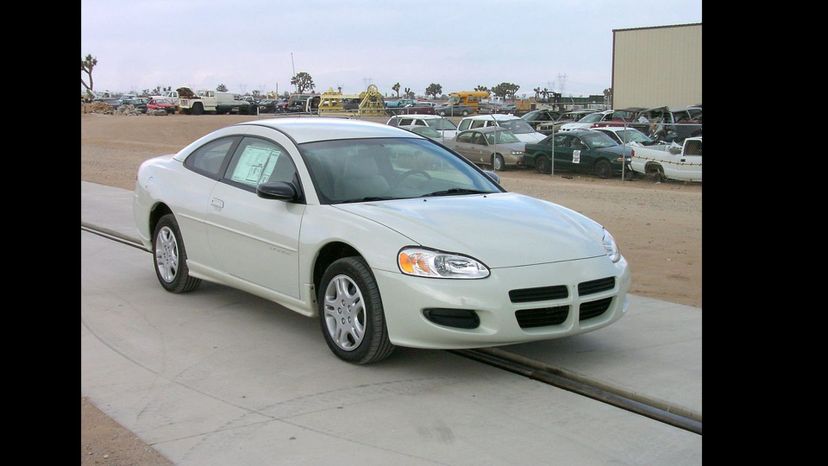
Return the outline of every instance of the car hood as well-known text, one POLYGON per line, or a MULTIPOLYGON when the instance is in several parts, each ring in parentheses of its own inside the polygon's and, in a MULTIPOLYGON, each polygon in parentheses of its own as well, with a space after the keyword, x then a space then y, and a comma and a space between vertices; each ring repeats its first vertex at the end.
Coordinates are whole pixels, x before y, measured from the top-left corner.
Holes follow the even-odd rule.
POLYGON ((530 133, 525 133, 519 134, 513 133, 521 142, 529 144, 533 143, 537 143, 545 139, 548 136, 538 132, 534 132, 530 133))
POLYGON ((472 256, 491 268, 498 268, 574 260, 606 255, 601 239, 603 229, 599 224, 576 212, 553 203, 514 193, 497 193, 485 195, 470 195, 435 197, 334 205, 333 207, 373 221, 392 229, 411 239, 412 244, 472 256))

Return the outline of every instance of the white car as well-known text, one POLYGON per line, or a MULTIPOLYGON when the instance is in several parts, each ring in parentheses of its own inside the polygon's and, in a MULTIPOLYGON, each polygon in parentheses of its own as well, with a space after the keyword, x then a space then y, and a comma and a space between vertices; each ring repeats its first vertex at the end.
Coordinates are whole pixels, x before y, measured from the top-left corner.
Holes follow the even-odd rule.
POLYGON ((193 291, 203 279, 243 290, 319 320, 323 336, 335 356, 362 365, 386 358, 395 347, 458 349, 510 344, 561 337, 591 331, 613 323, 626 313, 630 274, 627 264, 610 233, 592 219, 559 205, 504 190, 477 167, 458 154, 412 132, 370 122, 329 118, 287 118, 246 122, 214 131, 173 154, 146 160, 139 168, 134 196, 134 216, 141 240, 153 253, 153 268, 163 289, 176 293, 193 291))
POLYGON ((655 141, 637 129, 628 127, 618 126, 608 126, 604 127, 591 128, 592 130, 601 132, 607 135, 620 144, 624 144, 630 146, 643 146, 656 144, 656 141, 655 141))
POLYGON ((634 147, 631 152, 631 159, 630 166, 632 170, 638 173, 654 177, 656 181, 662 181, 668 179, 683 181, 702 182, 702 137, 691 137, 684 140, 682 146, 676 143, 634 147))
POLYGON ((537 131, 525 120, 511 114, 488 114, 486 115, 478 115, 462 118, 458 126, 458 131, 462 131, 493 126, 498 126, 506 129, 512 132, 521 142, 533 144, 543 140, 548 136, 537 131))
POLYGON ((396 115, 391 117, 386 124, 395 127, 416 125, 429 127, 441 133, 441 137, 447 140, 455 139, 457 132, 457 128, 452 121, 440 115, 418 114, 409 114, 405 115, 396 115))
POLYGON ((585 116, 576 122, 566 123, 560 127, 560 131, 567 132, 567 131, 587 129, 593 128, 594 124, 606 121, 611 121, 614 110, 607 110, 598 112, 591 113, 585 116))

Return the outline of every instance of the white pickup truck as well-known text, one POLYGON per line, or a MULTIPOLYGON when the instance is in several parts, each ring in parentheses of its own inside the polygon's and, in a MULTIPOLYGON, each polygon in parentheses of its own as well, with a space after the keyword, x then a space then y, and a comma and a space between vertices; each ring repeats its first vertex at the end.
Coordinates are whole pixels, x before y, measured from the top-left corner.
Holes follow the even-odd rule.
POLYGON ((256 106, 246 101, 242 100, 240 96, 226 92, 220 92, 208 90, 202 90, 194 93, 190 88, 183 87, 176 90, 179 96, 179 107, 182 113, 188 114, 199 115, 203 113, 212 113, 221 114, 225 113, 252 114, 256 114, 256 106))
POLYGON ((630 165, 633 171, 641 174, 653 176, 658 181, 669 179, 684 181, 702 181, 702 137, 691 137, 685 139, 682 146, 674 143, 648 146, 634 145, 632 149, 630 165))

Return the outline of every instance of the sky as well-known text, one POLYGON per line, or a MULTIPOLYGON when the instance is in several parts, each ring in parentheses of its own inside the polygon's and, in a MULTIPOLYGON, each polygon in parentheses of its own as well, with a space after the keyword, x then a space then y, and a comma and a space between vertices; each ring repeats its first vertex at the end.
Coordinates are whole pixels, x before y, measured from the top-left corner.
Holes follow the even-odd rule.
POLYGON ((441 84, 444 93, 509 82, 520 85, 517 95, 534 95, 532 89, 539 87, 574 96, 596 94, 611 86, 613 29, 645 27, 702 22, 702 0, 453 0, 406 2, 369 0, 81 0, 81 57, 91 54, 99 61, 92 74, 95 91, 140 91, 161 86, 213 89, 224 83, 231 92, 293 91, 290 81, 294 71, 310 73, 318 92, 341 86, 344 93, 359 93, 372 83, 389 96, 396 82, 422 96, 430 83, 441 84))

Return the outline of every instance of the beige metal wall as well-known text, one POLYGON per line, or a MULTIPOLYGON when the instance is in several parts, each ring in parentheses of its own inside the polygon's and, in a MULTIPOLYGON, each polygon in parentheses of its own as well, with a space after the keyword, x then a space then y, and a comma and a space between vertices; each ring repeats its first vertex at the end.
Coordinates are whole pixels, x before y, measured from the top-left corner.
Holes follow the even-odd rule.
POLYGON ((666 106, 679 107, 702 103, 702 27, 697 25, 614 31, 614 61, 613 108, 666 106))

